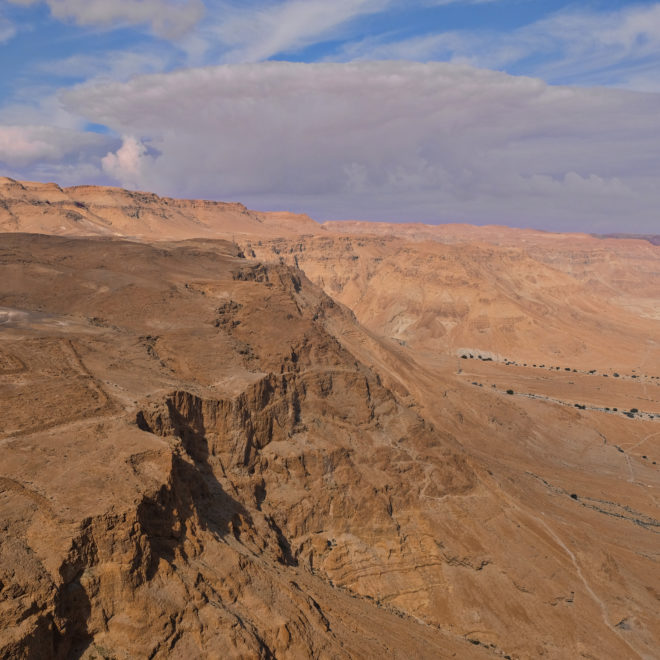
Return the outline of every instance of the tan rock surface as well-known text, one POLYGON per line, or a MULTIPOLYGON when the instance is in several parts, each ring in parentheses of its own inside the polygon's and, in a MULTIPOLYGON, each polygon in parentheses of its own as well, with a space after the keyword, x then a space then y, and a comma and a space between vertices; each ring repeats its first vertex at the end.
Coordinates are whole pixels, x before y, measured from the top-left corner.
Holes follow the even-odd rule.
MULTIPOLYGON (((542 241, 516 246, 514 229, 504 245, 490 239, 450 241, 416 236, 336 234, 297 216, 255 214, 235 205, 168 200, 110 189, 67 189, 6 181, 2 199, 15 228, 61 234, 61 212, 76 201, 110 223, 112 232, 167 238, 151 244, 108 237, 81 238, 0 233, 0 401, 2 406, 0 492, 0 647, 3 657, 370 657, 653 658, 660 643, 658 545, 660 398, 659 322, 651 314, 659 250, 642 241, 566 239, 552 251, 542 241), (590 284, 593 275, 624 293, 635 288, 640 269, 650 274, 637 306, 625 304, 590 284), (150 209, 128 221, 131 204, 150 209), (576 269, 576 253, 592 255, 576 269)), ((72 219, 66 233, 89 233, 72 219)))
POLYGON ((248 210, 243 204, 195 200, 183 200, 160 197, 152 193, 137 192, 116 188, 89 186, 61 188, 57 185, 18 181, 0 176, 0 232, 26 232, 59 235, 87 235, 120 236, 149 240, 174 239, 197 237, 225 237, 233 235, 272 236, 292 235, 320 231, 320 226, 306 215, 287 213, 262 213, 248 210))

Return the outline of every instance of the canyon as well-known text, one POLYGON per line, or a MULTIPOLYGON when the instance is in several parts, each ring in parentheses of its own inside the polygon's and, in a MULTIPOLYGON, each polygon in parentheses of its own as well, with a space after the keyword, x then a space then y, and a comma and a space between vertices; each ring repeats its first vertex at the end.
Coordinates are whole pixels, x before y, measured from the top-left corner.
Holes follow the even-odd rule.
POLYGON ((418 657, 423 658, 656 658, 660 642, 659 498, 660 426, 660 248, 651 237, 604 237, 489 226, 316 222, 304 214, 255 212, 238 203, 172 199, 135 191, 89 186, 68 187, 0 178, 0 655, 4 658, 418 657))

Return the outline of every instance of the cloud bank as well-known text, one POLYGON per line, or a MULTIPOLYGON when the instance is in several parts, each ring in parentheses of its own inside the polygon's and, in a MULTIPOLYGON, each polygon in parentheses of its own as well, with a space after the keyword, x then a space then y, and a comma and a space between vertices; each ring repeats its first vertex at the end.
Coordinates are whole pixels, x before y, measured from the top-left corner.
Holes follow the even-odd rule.
POLYGON ((135 78, 130 81, 80 86, 60 98, 65 107, 126 137, 123 146, 103 159, 104 172, 119 183, 170 194, 240 200, 255 207, 303 210, 320 219, 352 217, 375 220, 398 220, 496 222, 559 229, 652 231, 657 225, 660 130, 660 96, 597 88, 587 89, 549 86, 542 81, 449 63, 369 62, 342 64, 267 63, 211 67, 135 78))
POLYGON ((72 130, 49 126, 17 125, 0 126, 0 162, 11 162, 14 166, 19 168, 45 162, 57 163, 72 155, 83 160, 87 159, 94 153, 108 144, 106 139, 97 134, 72 130))

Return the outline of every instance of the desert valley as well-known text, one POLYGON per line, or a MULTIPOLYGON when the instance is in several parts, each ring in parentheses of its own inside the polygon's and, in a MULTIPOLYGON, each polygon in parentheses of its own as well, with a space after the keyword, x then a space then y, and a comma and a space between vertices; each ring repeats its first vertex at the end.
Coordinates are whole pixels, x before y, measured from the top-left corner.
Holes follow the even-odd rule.
POLYGON ((176 199, 115 188, 34 183, 0 178, 0 657, 5 658, 561 658, 657 658, 660 645, 660 251, 657 239, 565 234, 492 226, 317 222, 305 215, 255 212, 240 204, 176 199))

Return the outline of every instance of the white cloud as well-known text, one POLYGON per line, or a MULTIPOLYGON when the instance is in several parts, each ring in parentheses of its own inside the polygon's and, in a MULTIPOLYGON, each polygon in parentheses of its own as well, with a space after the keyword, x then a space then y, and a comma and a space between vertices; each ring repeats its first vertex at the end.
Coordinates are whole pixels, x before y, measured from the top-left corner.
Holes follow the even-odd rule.
POLYGON ((0 125, 0 165, 4 173, 19 179, 30 179, 38 181, 56 181, 64 185, 71 185, 86 181, 92 183, 101 183, 100 158, 115 141, 106 136, 49 126, 29 125, 0 125))
POLYGON ((559 81, 577 84, 594 84, 625 87, 642 91, 657 91, 660 87, 660 2, 649 5, 634 5, 610 12, 569 9, 562 11, 513 31, 480 30, 476 31, 464 30, 434 33, 399 40, 392 34, 366 38, 345 44, 331 59, 342 61, 357 59, 451 60, 468 62, 474 65, 494 69, 515 69, 519 66, 548 81, 559 81))
POLYGON ((599 84, 627 84, 630 73, 641 68, 648 72, 656 72, 655 80, 660 82, 660 2, 652 5, 633 5, 618 11, 597 13, 585 11, 564 12, 541 21, 524 30, 521 34, 531 53, 535 52, 533 43, 557 44, 561 56, 547 64, 539 66, 539 74, 549 78, 561 77, 566 80, 599 84))
POLYGON ((218 15, 216 23, 208 27, 208 36, 221 42, 227 50, 223 59, 228 62, 253 62, 267 59, 279 53, 296 50, 334 35, 338 29, 357 17, 380 12, 393 4, 393 0, 306 0, 288 0, 278 3, 267 2, 254 5, 234 5, 225 3, 218 15))
POLYGON ((100 184, 108 182, 101 168, 101 157, 111 149, 116 148, 117 140, 109 136, 52 126, 23 124, 11 125, 0 125, 0 168, 4 174, 20 180, 55 181, 62 185, 76 185, 81 183, 100 184))
POLYGON ((103 171, 118 181, 125 187, 132 188, 139 187, 144 175, 145 170, 149 167, 152 157, 147 154, 147 146, 132 136, 124 137, 122 146, 114 153, 110 152, 101 160, 103 171))
POLYGON ((341 39, 350 34, 352 27, 358 19, 390 10, 404 13, 412 7, 457 4, 477 4, 496 0, 295 0, 244 2, 228 0, 209 5, 209 15, 197 34, 189 35, 185 48, 199 59, 200 52, 216 51, 225 63, 239 63, 263 61, 285 53, 296 52, 310 45, 336 38, 341 39))
POLYGON ((69 158, 83 161, 90 158, 94 154, 108 145, 108 138, 97 134, 64 129, 51 126, 27 125, 0 125, 0 162, 11 168, 22 168, 29 165, 47 162, 63 162, 69 158))
POLYGON ((1 44, 11 39, 16 33, 16 29, 13 23, 12 23, 7 19, 0 15, 0 44, 1 44))
POLYGON ((8 0, 14 4, 29 5, 45 1, 54 17, 63 20, 72 20, 81 25, 101 25, 106 26, 120 24, 138 25, 143 24, 149 25, 155 33, 167 37, 179 37, 194 27, 201 19, 204 13, 204 5, 202 0, 8 0))
POLYGON ((75 78, 88 81, 95 79, 126 80, 133 76, 140 74, 162 72, 166 67, 169 59, 159 52, 137 51, 126 51, 111 51, 98 54, 77 54, 58 60, 53 59, 37 63, 33 68, 40 73, 46 73, 56 78, 75 78))
POLYGON ((263 208, 290 208, 309 212, 319 218, 344 217, 516 223, 559 228, 630 229, 651 230, 657 223, 660 134, 660 96, 612 90, 551 87, 540 81, 455 64, 390 62, 335 64, 266 63, 215 67, 135 78, 128 82, 83 86, 62 96, 68 108, 131 138, 104 160, 105 170, 120 182, 162 193, 238 200, 263 208), (155 155, 146 154, 145 142, 155 155))
POLYGON ((50 127, 57 133, 62 135, 79 133, 83 134, 87 122, 77 114, 63 107, 57 95, 57 88, 48 80, 48 84, 27 86, 20 88, 16 93, 12 102, 0 107, 0 127, 14 126, 37 127, 50 127))

